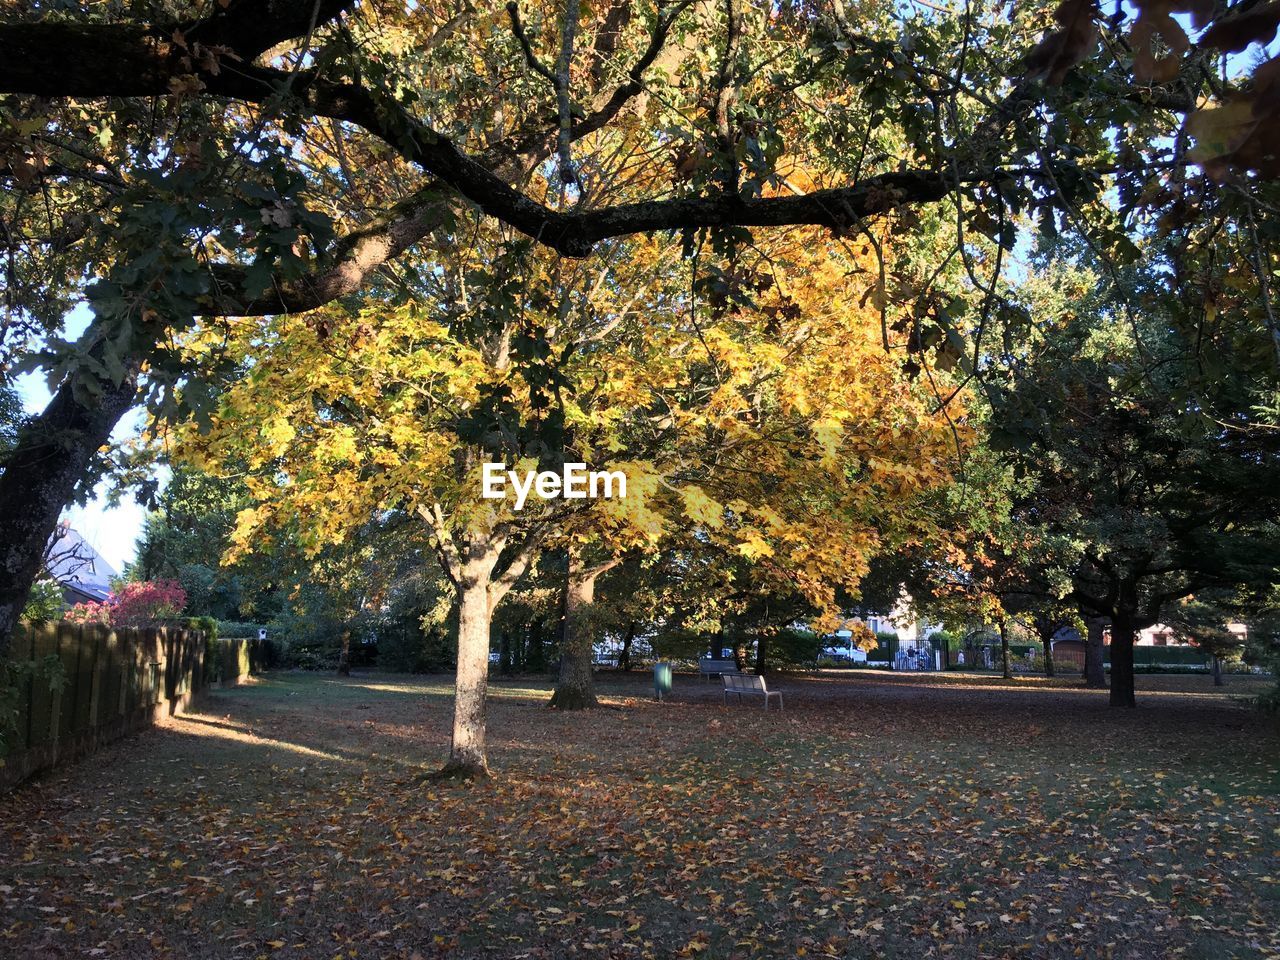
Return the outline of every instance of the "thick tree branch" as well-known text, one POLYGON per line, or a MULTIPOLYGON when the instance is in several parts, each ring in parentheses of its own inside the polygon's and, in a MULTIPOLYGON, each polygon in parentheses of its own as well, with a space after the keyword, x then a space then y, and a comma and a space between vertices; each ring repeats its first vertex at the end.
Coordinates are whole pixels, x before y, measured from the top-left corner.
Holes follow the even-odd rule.
MULTIPOLYGON (((822 191, 804 196, 741 200, 735 197, 680 198, 614 206, 581 213, 557 212, 517 191, 484 164, 463 152, 448 138, 409 115, 396 104, 358 85, 330 83, 310 71, 288 72, 250 65, 229 67, 214 73, 196 71, 210 94, 259 103, 287 95, 309 114, 347 121, 372 132, 486 212, 569 257, 587 256, 599 241, 632 233, 736 225, 748 226, 821 225, 843 232, 865 216, 886 211, 898 204, 937 200, 949 191, 941 175, 920 172, 890 173, 847 188, 822 191)), ((19 53, 0 65, 0 92, 87 97, 161 95, 169 92, 169 82, 192 65, 145 29, 75 25, 71 23, 0 24, 0 46, 19 53), (32 67, 55 58, 69 66, 58 72, 32 67)))

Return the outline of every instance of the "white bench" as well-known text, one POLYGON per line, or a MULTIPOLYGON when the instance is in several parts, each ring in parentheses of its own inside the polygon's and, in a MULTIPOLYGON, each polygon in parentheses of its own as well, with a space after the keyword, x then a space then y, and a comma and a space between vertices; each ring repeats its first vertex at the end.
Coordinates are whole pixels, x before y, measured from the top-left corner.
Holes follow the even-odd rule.
POLYGON ((724 688, 724 702, 728 703, 728 696, 732 693, 737 695, 739 702, 744 694, 762 696, 764 700, 764 710, 768 712, 769 698, 774 697, 778 699, 780 713, 783 709, 783 700, 781 691, 769 691, 764 677, 744 674, 723 674, 724 688))
POLYGON ((705 657, 699 659, 699 674, 701 679, 708 679, 712 676, 723 676, 740 674, 734 659, 721 659, 705 657))

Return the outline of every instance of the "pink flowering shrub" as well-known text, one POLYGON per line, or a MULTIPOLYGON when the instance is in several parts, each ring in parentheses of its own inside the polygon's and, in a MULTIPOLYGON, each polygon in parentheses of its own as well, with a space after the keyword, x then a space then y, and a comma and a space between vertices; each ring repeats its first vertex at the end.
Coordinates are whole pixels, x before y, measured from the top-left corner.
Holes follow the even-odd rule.
POLYGON ((78 604, 66 612, 64 619, 71 623, 100 623, 117 627, 148 626, 178 616, 186 605, 187 595, 175 579, 126 583, 118 593, 112 594, 105 603, 90 602, 78 604))
POLYGON ((111 608, 108 602, 102 603, 91 601, 86 603, 79 603, 67 610, 63 615, 64 622, 75 624, 86 624, 93 623, 111 625, 111 608))

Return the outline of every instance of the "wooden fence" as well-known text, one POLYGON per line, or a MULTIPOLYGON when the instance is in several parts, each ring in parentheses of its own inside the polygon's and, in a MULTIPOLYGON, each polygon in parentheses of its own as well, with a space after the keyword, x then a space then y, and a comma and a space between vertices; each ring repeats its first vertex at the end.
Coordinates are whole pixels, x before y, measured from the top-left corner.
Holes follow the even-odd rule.
POLYGON ((204 632, 178 628, 108 628, 104 626, 55 623, 34 626, 20 623, 13 634, 10 658, 14 664, 35 663, 34 675, 22 675, 14 688, 0 693, 7 708, 17 707, 10 717, 0 717, 0 792, 33 775, 82 755, 184 708, 198 691, 213 685, 238 682, 254 668, 254 641, 239 639, 209 641, 204 632), (51 659, 62 668, 51 673, 42 668, 51 659))

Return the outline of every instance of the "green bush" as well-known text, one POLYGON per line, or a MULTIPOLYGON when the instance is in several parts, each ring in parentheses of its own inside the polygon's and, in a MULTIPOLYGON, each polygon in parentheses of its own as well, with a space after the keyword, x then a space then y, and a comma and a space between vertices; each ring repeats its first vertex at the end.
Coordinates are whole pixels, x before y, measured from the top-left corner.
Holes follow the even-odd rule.
POLYGON ((812 667, 823 649, 824 637, 810 631, 785 629, 767 637, 766 643, 766 657, 767 665, 773 667, 812 667))
POLYGON ((377 663, 379 668, 397 672, 430 673, 444 672, 453 668, 456 662, 456 641, 451 632, 434 625, 424 631, 418 615, 397 619, 379 631, 377 646, 377 663))
POLYGON ((962 639, 946 630, 938 630, 930 634, 926 639, 933 644, 934 648, 938 650, 943 650, 954 651, 962 648, 962 639))
POLYGON ((898 638, 896 633, 888 632, 880 632, 876 634, 877 646, 867 653, 868 662, 888 663, 892 661, 898 646, 898 638))
MULTIPOLYGON (((268 626, 267 624, 239 621, 224 621, 220 620, 215 622, 217 633, 220 637, 233 638, 258 638, 259 630, 268 626)), ((270 629, 267 635, 270 636, 270 629)))
POLYGON ((55 580, 41 579, 33 583, 27 603, 19 619, 35 624, 45 623, 61 619, 64 607, 64 601, 61 587, 55 580))
MULTIPOLYGON (((1197 647, 1186 645, 1177 646, 1134 646, 1133 651, 1135 667, 1155 665, 1208 667, 1210 661, 1210 657, 1197 647)), ((1104 648, 1104 659, 1107 666, 1111 663, 1110 646, 1104 648)))

